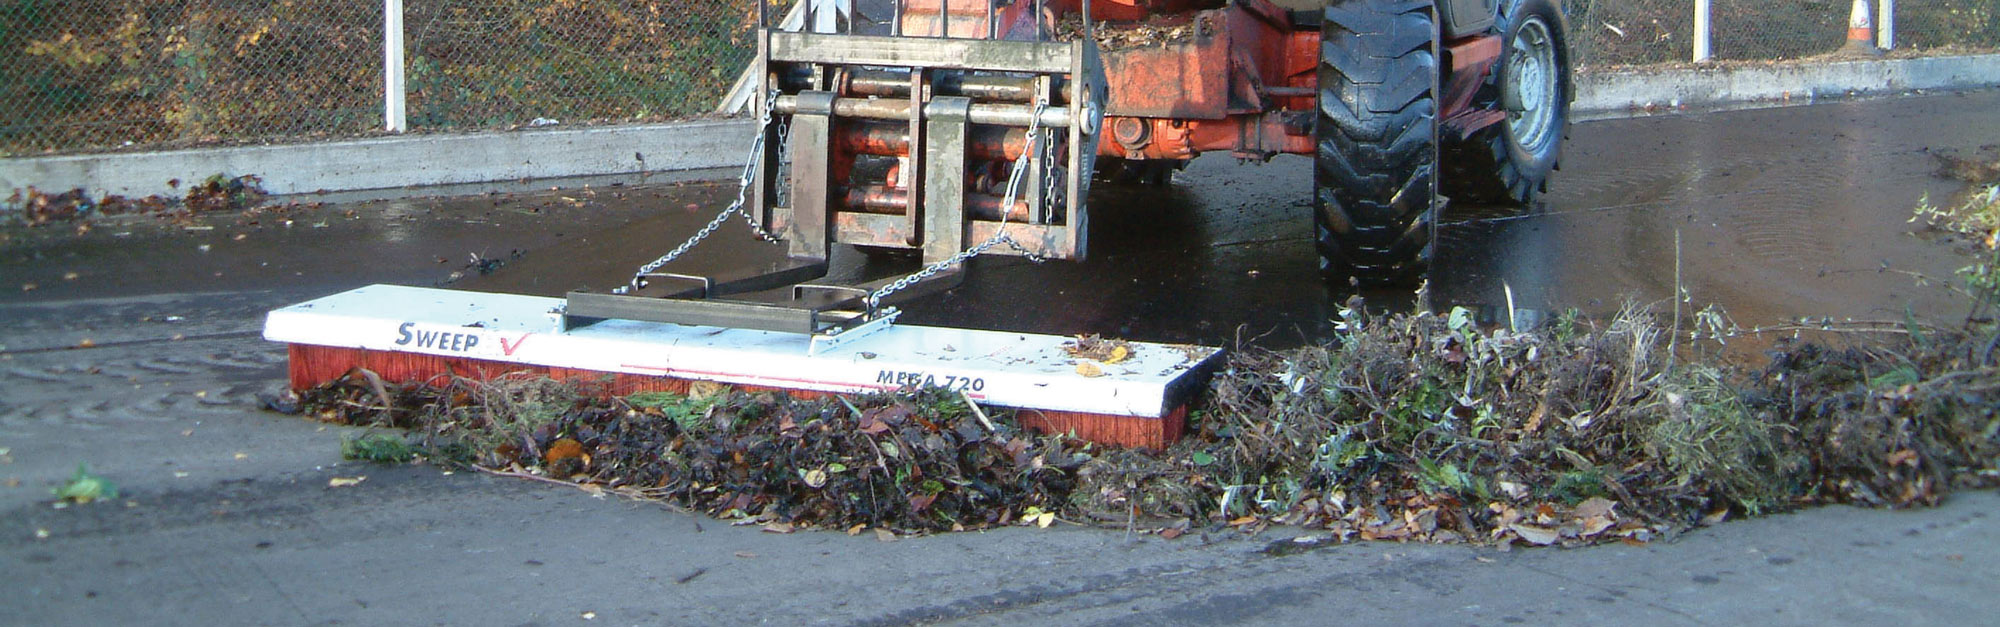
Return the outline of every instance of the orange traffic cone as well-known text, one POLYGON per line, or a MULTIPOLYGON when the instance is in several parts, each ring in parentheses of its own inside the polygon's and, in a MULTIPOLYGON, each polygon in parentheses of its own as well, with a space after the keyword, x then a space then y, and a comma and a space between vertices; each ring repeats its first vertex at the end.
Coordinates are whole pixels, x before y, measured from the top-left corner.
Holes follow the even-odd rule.
POLYGON ((1875 46, 1874 25, 1868 0, 1853 0, 1846 45, 1842 49, 1843 53, 1870 55, 1878 55, 1882 52, 1875 46))

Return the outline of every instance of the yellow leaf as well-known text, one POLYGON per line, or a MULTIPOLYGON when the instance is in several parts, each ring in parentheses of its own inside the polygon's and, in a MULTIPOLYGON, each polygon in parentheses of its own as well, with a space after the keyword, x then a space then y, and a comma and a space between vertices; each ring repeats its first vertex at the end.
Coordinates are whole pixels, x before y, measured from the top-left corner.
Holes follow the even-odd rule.
POLYGON ((1080 361, 1074 370, 1080 375, 1086 377, 1101 377, 1105 374, 1102 370, 1096 363, 1089 361, 1080 361))
POLYGON ((357 485, 366 479, 365 475, 352 478, 334 477, 329 480, 328 486, 333 488, 350 487, 357 485))
POLYGON ((1118 345, 1111 350, 1110 355, 1103 361, 1107 364, 1115 364, 1123 361, 1130 357, 1130 351, 1125 345, 1118 345))
POLYGON ((827 471, 819 469, 803 470, 801 474, 804 481, 812 488, 819 488, 824 486, 827 480, 827 471))
POLYGON ((1033 516, 1032 519, 1039 528, 1047 528, 1055 521, 1055 514, 1052 512, 1043 512, 1033 516))
POLYGON ((689 384, 688 398, 696 400, 703 400, 727 394, 730 388, 727 384, 708 381, 694 381, 689 384))

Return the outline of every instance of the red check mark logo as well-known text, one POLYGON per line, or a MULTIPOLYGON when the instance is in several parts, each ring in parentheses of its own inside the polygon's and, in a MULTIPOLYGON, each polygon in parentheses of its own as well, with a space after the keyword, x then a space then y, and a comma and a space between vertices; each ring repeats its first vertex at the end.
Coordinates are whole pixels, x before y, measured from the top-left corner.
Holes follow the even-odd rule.
POLYGON ((511 342, 503 337, 499 340, 503 349, 503 353, 507 356, 512 356, 531 334, 525 333, 511 342))

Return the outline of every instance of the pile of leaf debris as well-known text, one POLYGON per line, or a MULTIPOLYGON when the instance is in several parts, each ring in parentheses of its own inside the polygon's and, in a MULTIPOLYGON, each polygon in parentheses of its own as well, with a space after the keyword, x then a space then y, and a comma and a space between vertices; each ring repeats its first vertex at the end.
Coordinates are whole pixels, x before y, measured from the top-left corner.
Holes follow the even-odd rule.
MULTIPOLYGON (((172 218, 184 218, 200 213, 240 211, 254 207, 267 197, 259 177, 252 175, 233 177, 215 175, 187 188, 185 196, 174 198, 158 195, 135 198, 112 194, 97 199, 81 188, 53 194, 31 187, 15 190, 6 200, 6 206, 17 212, 18 220, 30 226, 42 226, 54 223, 84 220, 94 216, 133 214, 172 218)), ((180 189, 181 180, 168 181, 170 187, 180 189)))
MULTIPOLYGON (((1372 317, 1348 309, 1340 342, 1332 346, 1240 354, 1213 387, 1199 446, 1225 486, 1226 515, 1263 515, 1347 537, 1449 541, 1585 542, 1617 538, 1643 541, 1735 514, 1757 514, 1828 502, 1897 507, 1933 504, 1951 489, 1995 484, 2000 476, 2000 371, 1981 334, 1922 329, 1846 349, 1786 339, 1762 370, 1739 369, 1675 347, 1667 324, 1647 310, 1629 307, 1600 328, 1572 313, 1533 333, 1480 329, 1464 314, 1372 317)), ((1179 489, 1138 481, 1136 492, 1179 489)))
MULTIPOLYGON (((1100 50, 1104 51, 1157 47, 1194 42, 1198 35, 1211 34, 1215 31, 1210 17, 1206 15, 1187 16, 1157 15, 1138 22, 1109 22, 1100 20, 1091 24, 1091 33, 1098 43, 1100 50)), ((1080 14, 1070 13, 1053 24, 1056 41, 1073 41, 1084 36, 1084 25, 1080 14)))
POLYGON ((1016 429, 1011 414, 974 411, 962 398, 934 391, 899 395, 797 398, 778 393, 717 390, 689 395, 649 391, 622 397, 603 395, 592 383, 516 377, 483 383, 462 379, 438 386, 391 386, 360 370, 301 396, 309 414, 326 421, 409 429, 408 441, 431 458, 486 469, 569 480, 634 497, 660 499, 727 519, 789 529, 797 525, 858 530, 863 527, 908 532, 976 529, 1007 524, 1065 507, 1081 467, 1094 459, 1089 444, 1057 436, 1036 436, 1016 429))
MULTIPOLYGON (((1661 316, 1631 307, 1601 327, 1572 313, 1527 333, 1479 328, 1465 313, 1371 316, 1348 309, 1337 342, 1283 351, 1242 350, 1216 375, 1187 439, 1167 451, 1108 450, 1061 436, 1024 434, 1007 411, 981 410, 957 396, 931 391, 854 398, 734 392, 610 396, 583 383, 531 378, 396 388, 361 370, 304 395, 309 412, 323 420, 409 429, 408 441, 431 459, 572 481, 636 497, 661 499, 744 523, 911 532, 972 529, 1053 518, 1144 529, 1171 537, 1195 529, 1295 524, 1328 538, 1538 544, 1652 540, 1722 518, 1831 502, 1897 507, 1935 503, 1949 490, 2000 483, 2000 369, 1984 336, 1930 328, 1848 348, 1782 341, 1761 371, 1680 361, 1661 316)), ((1079 341, 1085 351, 1114 345, 1079 341)))

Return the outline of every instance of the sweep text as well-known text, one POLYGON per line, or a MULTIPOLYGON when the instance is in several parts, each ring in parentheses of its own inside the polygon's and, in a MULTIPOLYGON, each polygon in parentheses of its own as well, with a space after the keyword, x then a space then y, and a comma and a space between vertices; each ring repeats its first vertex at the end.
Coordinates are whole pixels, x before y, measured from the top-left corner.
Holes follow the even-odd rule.
POLYGON ((398 329, 398 338, 394 343, 400 346, 457 352, 471 352, 480 342, 480 338, 477 334, 445 331, 415 329, 414 322, 405 322, 398 329))

